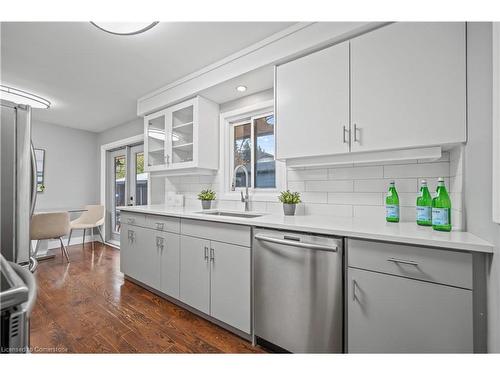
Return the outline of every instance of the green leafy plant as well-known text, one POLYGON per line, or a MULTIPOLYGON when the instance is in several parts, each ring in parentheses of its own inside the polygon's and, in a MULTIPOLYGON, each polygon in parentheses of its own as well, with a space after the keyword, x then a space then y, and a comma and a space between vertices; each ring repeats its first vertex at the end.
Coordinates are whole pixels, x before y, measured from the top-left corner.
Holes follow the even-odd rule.
POLYGON ((286 190, 281 192, 278 198, 280 202, 284 203, 285 204, 296 204, 301 203, 300 194, 299 192, 290 192, 290 190, 286 190))
POLYGON ((198 195, 198 199, 201 200, 207 201, 211 201, 216 199, 216 194, 213 190, 209 189, 204 189, 206 190, 202 190, 198 195))

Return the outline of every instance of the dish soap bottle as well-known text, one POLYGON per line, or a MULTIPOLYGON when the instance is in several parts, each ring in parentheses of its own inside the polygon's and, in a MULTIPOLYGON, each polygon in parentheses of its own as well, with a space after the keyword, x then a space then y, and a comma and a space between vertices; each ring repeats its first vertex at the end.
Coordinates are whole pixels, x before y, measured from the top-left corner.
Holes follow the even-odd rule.
POLYGON ((434 230, 443 231, 451 231, 452 226, 451 221, 451 201, 447 192, 444 182, 444 178, 438 178, 437 196, 432 200, 432 226, 434 230))
POLYGON ((431 195, 427 186, 427 180, 421 180, 420 194, 417 198, 416 203, 416 221, 418 225, 425 226, 432 226, 432 199, 431 195))
POLYGON ((386 222, 399 222, 400 218, 399 202, 399 198, 395 186, 395 182, 391 181, 389 186, 389 190, 386 199, 386 222))

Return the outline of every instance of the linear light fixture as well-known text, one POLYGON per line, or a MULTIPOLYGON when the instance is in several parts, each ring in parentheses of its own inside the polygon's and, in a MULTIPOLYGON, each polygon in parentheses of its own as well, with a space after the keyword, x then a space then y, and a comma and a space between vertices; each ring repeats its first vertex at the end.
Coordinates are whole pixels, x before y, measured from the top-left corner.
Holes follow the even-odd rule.
POLYGON ((148 30, 157 25, 160 21, 150 22, 96 22, 90 21, 90 23, 99 29, 110 34, 126 36, 127 35, 134 35, 142 33, 148 30))
POLYGON ((41 108, 46 109, 50 108, 51 102, 37 95, 18 89, 3 85, 0 85, 0 98, 19 104, 29 105, 33 108, 41 108))

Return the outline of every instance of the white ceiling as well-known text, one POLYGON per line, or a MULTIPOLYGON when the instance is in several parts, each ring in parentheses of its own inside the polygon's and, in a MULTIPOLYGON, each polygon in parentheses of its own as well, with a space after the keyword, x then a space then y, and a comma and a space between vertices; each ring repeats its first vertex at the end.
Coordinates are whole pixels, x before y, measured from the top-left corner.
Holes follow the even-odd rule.
POLYGON ((199 93, 209 99, 217 103, 224 103, 233 100, 259 92, 273 87, 274 81, 274 70, 273 66, 265 66, 265 67, 258 69, 229 80, 212 87, 199 93), (238 92, 235 88, 241 85, 247 87, 246 92, 238 92))
MULTIPOLYGON (((146 94, 288 27, 292 23, 230 23, 226 22, 208 23, 161 23, 145 33, 133 36, 118 36, 105 33, 86 22, 52 22, 8 23, 2 22, 1 27, 1 79, 3 84, 26 90, 49 99, 53 104, 49 110, 34 110, 33 119, 98 132, 136 118, 136 100, 146 94)), ((268 70, 253 74, 247 77, 250 90, 246 94, 261 90, 251 86, 252 82, 265 87, 272 78, 268 70)), ((224 90, 214 91, 213 98, 221 101, 229 96, 234 82, 229 82, 224 90)))

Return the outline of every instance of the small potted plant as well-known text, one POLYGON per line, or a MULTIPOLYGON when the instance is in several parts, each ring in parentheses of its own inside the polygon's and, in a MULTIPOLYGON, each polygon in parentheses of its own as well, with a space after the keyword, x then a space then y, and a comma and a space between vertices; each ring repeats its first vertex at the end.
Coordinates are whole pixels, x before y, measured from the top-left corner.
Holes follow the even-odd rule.
POLYGON ((213 190, 209 189, 206 189, 201 191, 198 195, 198 199, 201 200, 203 210, 204 209, 210 209, 212 201, 216 199, 216 194, 213 190))
POLYGON ((296 204, 301 203, 300 197, 300 193, 298 192, 291 192, 288 190, 284 191, 282 191, 279 196, 279 201, 283 203, 283 206, 284 214, 288 216, 292 216, 295 214, 296 204))

